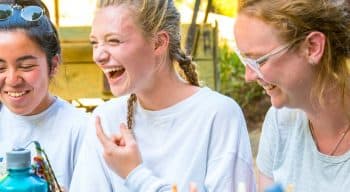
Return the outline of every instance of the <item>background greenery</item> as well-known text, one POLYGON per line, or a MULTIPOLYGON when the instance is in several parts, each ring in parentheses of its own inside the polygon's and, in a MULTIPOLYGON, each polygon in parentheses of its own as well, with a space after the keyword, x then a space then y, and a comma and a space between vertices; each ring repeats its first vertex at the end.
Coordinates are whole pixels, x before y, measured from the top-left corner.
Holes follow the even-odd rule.
POLYGON ((242 107, 246 107, 250 102, 250 101, 255 100, 261 98, 264 94, 263 89, 258 84, 254 83, 246 83, 244 75, 245 75, 245 67, 240 61, 236 54, 231 50, 229 48, 226 43, 219 48, 220 70, 220 84, 221 82, 220 91, 224 94, 230 96, 236 99, 242 107))
MULTIPOLYGON (((210 10, 211 12, 223 15, 232 17, 236 15, 237 11, 238 0, 212 0, 212 9, 210 10)), ((196 0, 175 0, 176 5, 183 4, 185 4, 190 7, 194 7, 195 1, 196 0)), ((202 0, 201 3, 200 10, 204 11, 206 9, 207 5, 207 0, 202 0)))
POLYGON ((270 105, 269 99, 264 92, 261 86, 254 82, 249 83, 245 82, 245 67, 240 61, 236 54, 231 50, 227 44, 224 44, 219 47, 220 71, 220 92, 230 97, 235 99, 242 108, 245 115, 248 121, 248 128, 252 130, 253 129, 259 128, 264 116, 267 110, 270 105))

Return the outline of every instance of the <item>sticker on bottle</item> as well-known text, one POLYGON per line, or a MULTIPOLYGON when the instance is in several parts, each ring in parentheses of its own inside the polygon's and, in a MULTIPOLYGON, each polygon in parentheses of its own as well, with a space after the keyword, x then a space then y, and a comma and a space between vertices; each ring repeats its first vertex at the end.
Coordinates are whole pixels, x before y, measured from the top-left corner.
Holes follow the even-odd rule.
POLYGON ((6 178, 7 172, 6 165, 5 161, 3 157, 0 157, 0 182, 5 176, 6 178))

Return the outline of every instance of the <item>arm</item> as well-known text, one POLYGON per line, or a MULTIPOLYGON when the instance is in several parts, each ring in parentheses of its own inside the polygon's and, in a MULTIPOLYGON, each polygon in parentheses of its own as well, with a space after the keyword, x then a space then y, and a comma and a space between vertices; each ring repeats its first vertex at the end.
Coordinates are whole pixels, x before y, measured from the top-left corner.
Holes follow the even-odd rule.
MULTIPOLYGON (((109 173, 101 155, 102 153, 100 146, 96 137, 94 126, 89 126, 86 132, 86 135, 83 142, 78 159, 77 163, 74 170, 73 177, 70 188, 70 192, 82 192, 80 191, 88 192, 105 191, 103 192, 113 191, 111 184, 109 181, 109 173)), ((90 125, 95 125, 90 123, 90 125)))
POLYGON ((72 159, 73 163, 73 171, 76 164, 77 164, 78 158, 79 155, 83 144, 84 138, 86 134, 88 127, 90 119, 90 117, 86 114, 78 114, 82 116, 76 123, 77 123, 77 129, 75 130, 74 137, 74 143, 73 143, 71 151, 73 151, 73 155, 72 159))
POLYGON ((253 166, 253 162, 249 139, 245 121, 243 114, 238 106, 230 104, 231 105, 226 104, 223 108, 218 110, 213 123, 211 136, 211 140, 209 144, 208 161, 208 166, 207 175, 205 179, 205 186, 208 191, 222 191, 220 192, 236 191, 239 184, 243 182, 249 192, 254 192, 256 189, 253 166))
POLYGON ((265 175, 260 171, 258 173, 258 184, 257 182, 258 188, 258 192, 264 192, 265 189, 270 186, 273 185, 274 182, 272 178, 265 175))

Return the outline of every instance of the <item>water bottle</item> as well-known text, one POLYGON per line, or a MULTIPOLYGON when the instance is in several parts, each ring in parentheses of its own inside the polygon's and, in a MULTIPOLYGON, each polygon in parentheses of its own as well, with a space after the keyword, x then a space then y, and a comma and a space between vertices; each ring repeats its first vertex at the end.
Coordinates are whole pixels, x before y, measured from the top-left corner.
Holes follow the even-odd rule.
POLYGON ((36 175, 31 170, 31 154, 29 150, 25 149, 17 149, 6 153, 7 169, 8 173, 6 177, 0 181, 0 192, 48 192, 48 186, 47 182, 36 175))

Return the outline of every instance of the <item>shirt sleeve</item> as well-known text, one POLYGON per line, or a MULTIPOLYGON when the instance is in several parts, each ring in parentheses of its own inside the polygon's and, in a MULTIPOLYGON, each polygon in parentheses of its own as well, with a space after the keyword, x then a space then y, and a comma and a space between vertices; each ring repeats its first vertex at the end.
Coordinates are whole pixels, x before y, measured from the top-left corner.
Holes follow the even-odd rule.
POLYGON ((266 115, 263 125, 259 143, 259 147, 257 156, 257 160, 256 160, 259 171, 260 171, 267 176, 273 178, 273 169, 274 155, 278 145, 277 144, 276 140, 277 138, 276 134, 277 129, 274 125, 274 117, 276 109, 272 108, 270 108, 266 115))
MULTIPOLYGON (((90 116, 89 118, 88 114, 81 114, 81 117, 77 123, 77 128, 74 134, 74 139, 72 147, 73 155, 72 159, 74 167, 77 163, 78 159, 83 142, 86 131, 88 127, 88 123, 90 120, 90 116)), ((77 117, 76 115, 75 117, 77 117)))
POLYGON ((241 110, 237 104, 222 106, 222 109, 218 110, 213 123, 211 138, 209 145, 207 175, 205 181, 205 186, 208 191, 215 191, 226 192, 237 191, 237 188, 240 183, 244 184, 248 192, 252 192, 256 191, 256 187, 254 175, 253 162, 249 138, 245 119, 241 110))
MULTIPOLYGON (((90 125, 86 133, 78 159, 78 161, 74 171, 70 189, 70 192, 82 192, 80 191, 89 192, 93 192, 102 191, 106 192, 109 191, 113 191, 111 183, 110 185, 109 172, 107 166, 104 161, 102 156, 102 152, 99 147, 97 137, 96 138, 94 123, 90 121, 90 125)), ((94 121, 94 118, 91 118, 91 121, 94 121)))
POLYGON ((154 176, 151 171, 145 167, 141 164, 141 165, 134 169, 128 176, 125 183, 126 187, 132 191, 140 191, 159 192, 163 192, 170 191, 171 189, 171 185, 166 183, 166 182, 159 178, 154 176))

